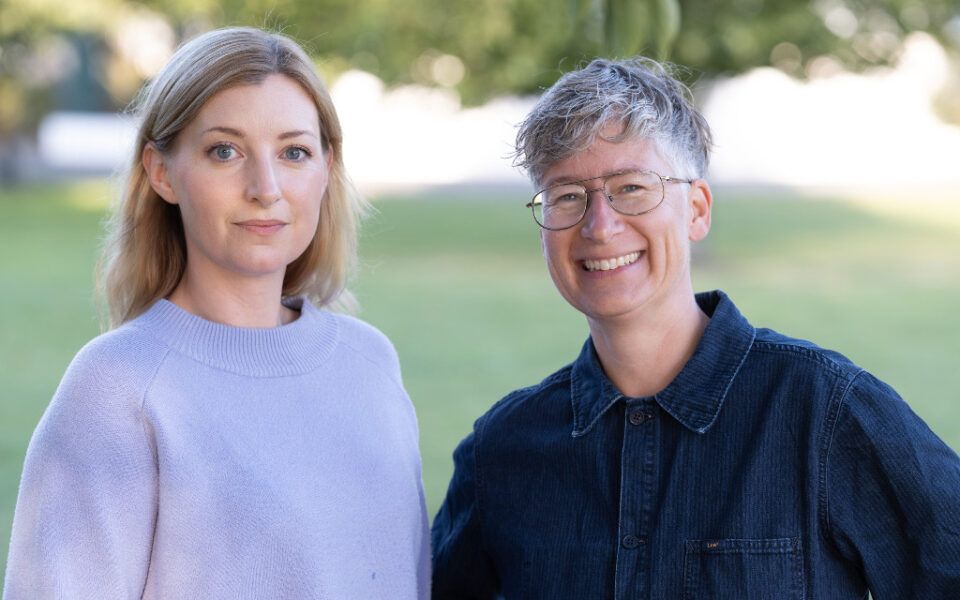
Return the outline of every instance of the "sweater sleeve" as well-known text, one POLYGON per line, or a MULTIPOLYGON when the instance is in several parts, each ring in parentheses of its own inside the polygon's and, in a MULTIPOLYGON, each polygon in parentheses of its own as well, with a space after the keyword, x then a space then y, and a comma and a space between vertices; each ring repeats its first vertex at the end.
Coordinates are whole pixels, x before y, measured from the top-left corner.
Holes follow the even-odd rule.
POLYGON ((840 406, 827 462, 826 499, 830 531, 837 548, 846 558, 861 567, 875 600, 931 600, 955 598, 960 584, 960 458, 915 415, 893 390, 863 371, 854 381, 840 406))
POLYGON ((141 598, 147 574, 157 511, 157 466, 151 432, 141 413, 143 391, 136 372, 145 366, 137 361, 136 352, 104 352, 95 341, 75 358, 34 433, 27 451, 15 513, 3 596, 5 600, 61 598, 82 599, 114 599, 141 598))

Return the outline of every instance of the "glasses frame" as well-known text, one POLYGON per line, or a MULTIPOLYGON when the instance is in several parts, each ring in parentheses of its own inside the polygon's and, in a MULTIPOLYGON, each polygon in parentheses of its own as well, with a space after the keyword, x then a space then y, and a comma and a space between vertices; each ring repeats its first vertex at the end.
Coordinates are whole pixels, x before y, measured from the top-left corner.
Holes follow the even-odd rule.
POLYGON ((654 171, 647 169, 629 169, 612 173, 568 182, 559 183, 539 190, 525 206, 531 209, 534 220, 540 228, 551 231, 559 231, 571 228, 579 224, 588 212, 593 192, 602 191, 605 198, 613 210, 620 214, 627 216, 636 216, 648 213, 656 209, 664 202, 666 195, 665 183, 692 183, 695 179, 685 179, 669 176, 664 176, 654 171), (660 201, 653 207, 637 213, 625 212, 617 208, 612 197, 606 190, 606 184, 610 178, 630 173, 645 173, 655 175, 660 179, 662 193, 660 201), (537 198, 549 190, 559 187, 576 184, 584 188, 586 197, 582 213, 576 221, 566 227, 547 227, 537 219, 536 206, 543 202, 537 202, 537 198), (588 188, 580 184, 593 180, 603 179, 601 186, 596 188, 588 188))

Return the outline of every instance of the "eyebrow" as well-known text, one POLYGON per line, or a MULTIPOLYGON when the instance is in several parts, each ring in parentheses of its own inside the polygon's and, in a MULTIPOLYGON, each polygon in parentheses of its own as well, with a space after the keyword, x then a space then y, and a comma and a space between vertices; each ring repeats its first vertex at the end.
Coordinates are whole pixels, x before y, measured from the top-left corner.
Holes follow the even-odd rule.
MULTIPOLYGON (((244 134, 239 130, 229 127, 219 126, 215 126, 207 129, 202 133, 217 132, 225 133, 240 138, 245 138, 244 134)), ((278 137, 278 139, 283 140, 298 137, 302 135, 307 135, 315 138, 319 136, 313 132, 308 130, 293 130, 282 133, 278 137)))
POLYGON ((651 169, 635 166, 630 167, 624 167, 602 175, 583 178, 563 175, 554 177, 541 183, 543 189, 556 186, 574 184, 579 184, 588 181, 602 178, 631 171, 647 171, 651 169))
MULTIPOLYGON (((594 177, 586 178, 571 176, 562 175, 551 178, 542 183, 544 189, 551 187, 563 185, 577 184, 594 179, 599 179, 604 177, 607 175, 602 175, 594 177)), ((624 169, 619 171, 615 171, 610 174, 618 173, 624 170, 631 170, 629 169, 624 169)))
POLYGON ((203 135, 210 132, 219 132, 224 133, 238 137, 242 138, 244 137, 243 133, 238 130, 232 128, 219 126, 215 126, 207 129, 203 131, 203 135))
POLYGON ((317 136, 314 132, 306 130, 294 130, 282 134, 277 138, 282 140, 297 137, 304 135, 311 136, 316 138, 317 136))

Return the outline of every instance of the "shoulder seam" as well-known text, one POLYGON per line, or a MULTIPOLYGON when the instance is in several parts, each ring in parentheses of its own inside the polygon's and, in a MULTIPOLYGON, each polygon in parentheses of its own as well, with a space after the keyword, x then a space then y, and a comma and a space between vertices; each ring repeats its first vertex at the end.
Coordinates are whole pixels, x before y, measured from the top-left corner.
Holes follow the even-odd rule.
POLYGON ((158 359, 150 376, 144 384, 143 388, 140 393, 141 395, 139 406, 139 417, 145 444, 148 446, 148 450, 153 457, 155 465, 159 466, 156 445, 148 443, 151 437, 146 416, 145 405, 148 392, 152 387, 158 375, 160 369, 170 355, 171 349, 164 344, 160 344, 163 350, 161 355, 158 359))
POLYGON ((852 372, 854 378, 862 369, 851 362, 851 368, 848 370, 844 364, 836 360, 828 355, 826 350, 818 348, 810 348, 799 344, 758 341, 755 340, 752 350, 760 352, 789 352, 808 360, 819 364, 829 369, 838 375, 842 375, 846 371, 852 372))
MULTIPOLYGON (((378 363, 374 361, 364 352, 351 344, 341 337, 338 343, 349 349, 370 365, 380 367, 378 363)), ((396 387, 401 391, 406 392, 401 382, 395 379, 391 374, 387 373, 386 378, 396 387)), ((318 365, 317 369, 318 369, 323 365, 318 365)), ((382 373, 383 369, 377 369, 382 373)), ((394 355, 396 354, 394 348, 394 355)))
POLYGON ((143 388, 140 393, 141 397, 140 396, 139 408, 142 416, 144 411, 147 393, 154 383, 161 367, 165 362, 170 354, 171 350, 167 345, 161 343, 162 353, 155 365, 152 372, 145 382, 143 388))
POLYGON ((492 405, 484 414, 484 418, 495 411, 502 405, 521 397, 528 396, 532 393, 538 391, 555 384, 564 377, 569 378, 568 372, 572 370, 572 365, 568 364, 545 378, 540 383, 513 390, 492 405))
POLYGON ((824 532, 824 537, 835 547, 832 521, 830 517, 830 501, 828 488, 829 476, 828 472, 830 455, 835 438, 836 428, 842 412, 846 404, 846 400, 855 383, 866 370, 858 367, 856 371, 850 377, 843 389, 838 393, 835 401, 836 407, 828 410, 823 433, 824 438, 820 453, 818 483, 820 488, 818 495, 821 525, 824 532))

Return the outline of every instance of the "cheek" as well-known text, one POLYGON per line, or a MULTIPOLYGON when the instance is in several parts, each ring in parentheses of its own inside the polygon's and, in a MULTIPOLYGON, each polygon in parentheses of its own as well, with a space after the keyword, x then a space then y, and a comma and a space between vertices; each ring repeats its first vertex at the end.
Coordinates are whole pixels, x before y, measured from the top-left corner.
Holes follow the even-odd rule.
POLYGON ((185 200, 180 202, 179 205, 181 216, 185 230, 192 231, 211 231, 217 220, 217 216, 222 212, 217 210, 214 199, 208 198, 199 198, 196 196, 190 196, 185 200))
POLYGON ((541 248, 549 273, 559 289, 565 287, 574 275, 577 267, 570 258, 571 239, 568 231, 541 233, 541 248))
POLYGON ((189 234, 194 233, 197 229, 202 228, 203 215, 196 212, 194 203, 188 198, 181 200, 178 204, 181 219, 185 232, 189 234))
POLYGON ((297 245, 302 246, 301 251, 306 249, 317 234, 318 227, 322 218, 322 209, 323 203, 322 199, 315 199, 311 196, 306 198, 299 204, 296 219, 299 224, 297 231, 297 245))
POLYGON ((326 195, 328 178, 326 170, 312 173, 306 177, 297 177, 288 182, 285 191, 288 195, 288 200, 296 204, 301 213, 316 213, 320 211, 320 207, 326 195))
POLYGON ((317 188, 315 187, 305 192, 302 200, 299 205, 300 218, 312 225, 312 229, 316 229, 316 226, 320 219, 323 211, 324 199, 324 195, 317 196, 317 188))
POLYGON ((313 206, 305 219, 307 225, 304 229, 304 233, 308 240, 313 238, 315 236, 319 226, 321 215, 320 204, 313 206))
POLYGON ((690 243, 686 228, 679 226, 673 226, 666 231, 664 237, 664 250, 661 257, 661 267, 664 273, 672 273, 681 274, 685 272, 689 269, 690 257, 690 243))
POLYGON ((541 231, 541 248, 543 256, 552 270, 556 267, 560 259, 558 250, 560 246, 557 234, 557 232, 553 232, 545 233, 541 231))
POLYGON ((196 169, 183 168, 178 171, 184 175, 171 181, 171 185, 178 199, 183 215, 200 216, 205 212, 209 212, 211 207, 217 203, 218 195, 224 193, 224 185, 215 185, 210 176, 204 177, 196 173, 196 169))

